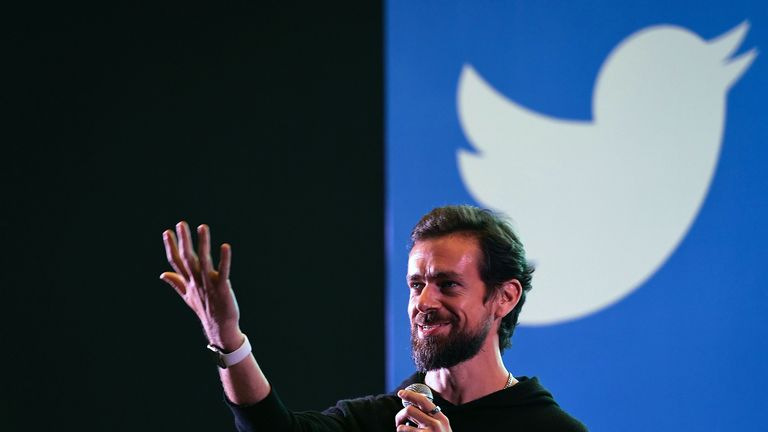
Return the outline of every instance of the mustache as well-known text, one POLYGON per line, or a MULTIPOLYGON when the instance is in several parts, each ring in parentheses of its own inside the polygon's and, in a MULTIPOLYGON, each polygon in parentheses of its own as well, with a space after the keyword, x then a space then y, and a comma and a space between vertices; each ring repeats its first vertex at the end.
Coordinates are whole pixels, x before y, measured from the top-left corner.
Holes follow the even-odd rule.
POLYGON ((418 313, 413 320, 416 325, 422 326, 437 322, 445 322, 452 323, 453 319, 449 316, 443 316, 439 314, 435 311, 430 311, 425 313, 418 313))

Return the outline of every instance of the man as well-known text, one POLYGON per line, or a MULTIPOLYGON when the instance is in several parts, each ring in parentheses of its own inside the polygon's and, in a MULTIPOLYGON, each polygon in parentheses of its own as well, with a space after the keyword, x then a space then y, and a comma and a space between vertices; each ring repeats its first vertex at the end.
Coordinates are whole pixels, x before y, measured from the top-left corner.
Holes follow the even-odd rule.
POLYGON ((195 254, 189 228, 183 221, 176 226, 178 240, 170 229, 163 234, 169 262, 176 271, 163 273, 160 278, 172 285, 199 318, 213 350, 220 353, 220 377, 239 430, 300 431, 457 431, 502 430, 529 431, 587 431, 583 425, 560 409, 549 392, 542 387, 536 378, 514 377, 503 364, 501 352, 507 348, 531 282, 532 269, 526 261, 522 245, 507 222, 490 211, 468 206, 448 206, 434 209, 420 220, 412 232, 407 279, 410 295, 408 309, 411 325, 412 356, 419 371, 404 382, 395 393, 343 401, 323 412, 292 413, 283 406, 250 352, 249 342, 239 328, 239 313, 228 277, 231 260, 230 245, 222 244, 219 268, 214 269, 210 256, 210 234, 207 225, 198 227, 199 245, 195 254), (434 400, 404 387, 414 383, 424 383, 432 389, 434 400))

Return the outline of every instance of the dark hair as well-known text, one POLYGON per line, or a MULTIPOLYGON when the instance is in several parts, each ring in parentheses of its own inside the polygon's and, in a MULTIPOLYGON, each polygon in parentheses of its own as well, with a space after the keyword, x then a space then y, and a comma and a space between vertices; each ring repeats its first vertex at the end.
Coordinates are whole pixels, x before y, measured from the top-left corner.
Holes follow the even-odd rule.
POLYGON ((522 287, 520 300, 513 310, 502 319, 498 331, 500 348, 502 352, 511 346, 511 337, 517 324, 519 315, 526 298, 526 294, 531 288, 531 281, 534 267, 526 261, 524 248, 505 216, 489 210, 467 205, 437 207, 423 216, 412 230, 410 238, 412 248, 417 241, 440 237, 456 233, 464 233, 477 239, 481 253, 481 261, 479 265, 480 276, 486 287, 485 301, 492 297, 495 290, 500 288, 503 283, 512 279, 517 279, 522 287))

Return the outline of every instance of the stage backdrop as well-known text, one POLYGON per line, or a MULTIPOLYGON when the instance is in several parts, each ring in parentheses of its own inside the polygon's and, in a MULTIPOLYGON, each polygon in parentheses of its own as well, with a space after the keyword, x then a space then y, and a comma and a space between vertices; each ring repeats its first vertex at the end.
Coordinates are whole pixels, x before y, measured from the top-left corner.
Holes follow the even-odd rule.
POLYGON ((768 9, 758 1, 640 2, 505 2, 389 0, 386 6, 388 324, 388 386, 392 388, 413 370, 408 347, 406 264, 408 232, 422 214, 438 204, 469 203, 499 210, 511 216, 537 269, 532 291, 505 361, 514 374, 539 376, 565 408, 595 430, 654 431, 767 429, 768 371, 764 364, 768 349, 768 277, 765 273, 768 211, 765 103, 768 98, 766 59, 760 51, 768 47, 768 9))

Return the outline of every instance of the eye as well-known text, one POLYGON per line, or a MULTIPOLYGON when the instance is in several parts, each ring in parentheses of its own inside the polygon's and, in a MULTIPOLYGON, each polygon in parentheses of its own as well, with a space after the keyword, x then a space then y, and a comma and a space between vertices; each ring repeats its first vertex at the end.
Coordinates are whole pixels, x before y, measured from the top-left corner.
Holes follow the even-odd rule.
POLYGON ((410 282, 409 285, 409 287, 411 290, 420 291, 423 289, 424 285, 422 282, 410 282))
POLYGON ((447 289, 451 289, 459 286, 460 285, 456 282, 451 280, 447 280, 445 281, 441 281, 439 285, 441 289, 445 290, 447 289))

